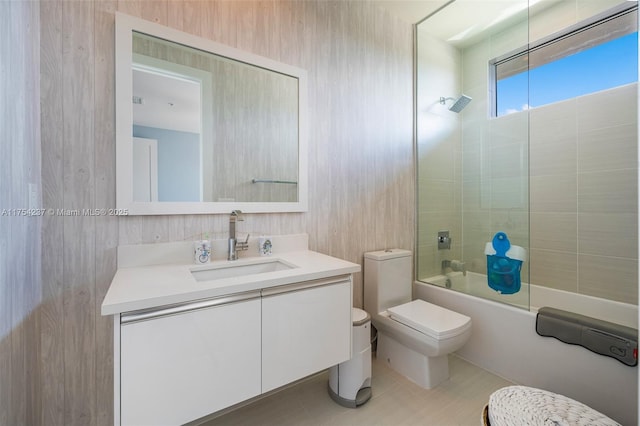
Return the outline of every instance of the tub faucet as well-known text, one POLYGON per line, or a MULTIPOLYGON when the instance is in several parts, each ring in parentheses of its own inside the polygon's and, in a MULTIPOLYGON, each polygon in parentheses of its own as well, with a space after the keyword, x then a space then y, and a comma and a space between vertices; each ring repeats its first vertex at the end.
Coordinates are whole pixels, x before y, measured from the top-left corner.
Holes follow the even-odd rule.
POLYGON ((237 260, 238 256, 237 251, 243 251, 248 249, 249 234, 244 242, 238 242, 236 238, 236 221, 244 221, 241 210, 233 210, 230 215, 229 231, 228 248, 228 260, 230 261, 237 260))
POLYGON ((450 268, 453 272, 462 272, 464 277, 465 275, 466 277, 466 263, 458 260, 444 260, 443 259, 441 269, 442 267, 442 274, 445 275, 446 273, 446 269, 450 268))

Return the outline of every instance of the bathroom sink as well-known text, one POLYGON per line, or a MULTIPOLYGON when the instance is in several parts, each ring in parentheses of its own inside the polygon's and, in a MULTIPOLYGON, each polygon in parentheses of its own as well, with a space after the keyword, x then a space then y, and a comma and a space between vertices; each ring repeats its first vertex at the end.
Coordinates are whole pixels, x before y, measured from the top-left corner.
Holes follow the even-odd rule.
POLYGON ((246 262, 244 263, 225 263, 224 265, 214 266, 204 269, 190 270, 196 281, 209 281, 227 278, 245 276, 285 270, 296 268, 296 266, 285 262, 279 259, 266 259, 268 260, 246 262))

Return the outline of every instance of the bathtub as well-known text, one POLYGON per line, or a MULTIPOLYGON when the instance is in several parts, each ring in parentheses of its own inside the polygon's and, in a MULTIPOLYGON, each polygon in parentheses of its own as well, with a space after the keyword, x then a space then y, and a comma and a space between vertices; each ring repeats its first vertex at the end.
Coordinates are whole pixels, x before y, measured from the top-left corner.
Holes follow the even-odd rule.
POLYGON ((414 282, 414 298, 422 299, 472 317, 472 334, 467 344, 455 354, 484 369, 515 383, 539 388, 562 394, 586 404, 614 419, 623 425, 638 425, 638 367, 629 367, 612 358, 596 354, 582 347, 563 343, 553 338, 539 336, 535 331, 536 308, 550 306, 619 323, 637 328, 638 318, 636 306, 530 285, 531 310, 527 309, 528 304, 527 285, 523 283, 521 294, 501 295, 489 288, 484 275, 468 272, 465 277, 461 272, 435 276, 427 279, 431 284, 419 281, 414 282))
POLYGON ((488 286, 486 275, 477 273, 469 272, 465 275, 461 272, 452 272, 445 275, 438 275, 421 280, 428 283, 485 299, 507 304, 537 313, 538 308, 548 306, 597 318, 631 327, 638 328, 638 306, 549 288, 541 286, 523 283, 520 292, 513 294, 500 294, 488 286))

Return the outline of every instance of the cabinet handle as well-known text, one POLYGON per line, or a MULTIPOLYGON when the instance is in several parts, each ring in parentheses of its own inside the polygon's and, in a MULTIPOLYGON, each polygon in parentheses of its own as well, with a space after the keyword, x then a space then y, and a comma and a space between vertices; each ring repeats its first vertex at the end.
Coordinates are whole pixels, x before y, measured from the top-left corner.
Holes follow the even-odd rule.
POLYGON ((350 283, 350 275, 345 275, 336 277, 313 280, 290 284, 268 288, 262 290, 262 297, 272 296, 274 295, 296 291, 302 290, 315 287, 344 283, 350 283))
POLYGON ((253 299, 260 298, 260 291, 256 290, 212 299, 207 299, 199 301, 192 301, 170 305, 160 309, 153 308, 135 311, 121 315, 120 324, 127 324, 167 316, 186 312, 196 310, 238 302, 253 299))

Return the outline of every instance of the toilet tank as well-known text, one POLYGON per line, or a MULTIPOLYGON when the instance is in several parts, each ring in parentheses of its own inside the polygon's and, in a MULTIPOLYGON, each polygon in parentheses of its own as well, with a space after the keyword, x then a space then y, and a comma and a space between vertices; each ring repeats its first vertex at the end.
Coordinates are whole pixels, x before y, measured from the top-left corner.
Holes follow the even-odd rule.
POLYGON ((364 309, 371 314, 383 312, 388 308, 411 301, 412 291, 412 251, 400 249, 390 249, 382 251, 369 252, 364 254, 364 309))

